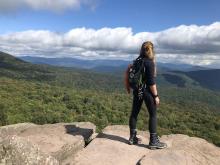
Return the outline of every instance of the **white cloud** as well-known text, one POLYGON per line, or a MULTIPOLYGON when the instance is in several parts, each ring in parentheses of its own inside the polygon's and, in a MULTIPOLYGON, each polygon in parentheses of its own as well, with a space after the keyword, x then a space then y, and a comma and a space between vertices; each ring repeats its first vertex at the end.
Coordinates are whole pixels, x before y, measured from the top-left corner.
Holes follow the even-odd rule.
POLYGON ((204 26, 191 25, 189 26, 183 25, 158 32, 142 32, 134 34, 131 28, 122 27, 116 28, 104 28, 96 30, 95 29, 79 28, 74 29, 62 34, 49 31, 33 31, 33 30, 0 35, 0 50, 5 51, 18 56, 23 55, 55 57, 71 57, 97 59, 125 59, 129 60, 136 57, 138 55, 141 44, 146 40, 150 40, 154 42, 158 61, 163 62, 185 62, 195 64, 207 65, 220 63, 220 21, 212 24, 204 26))
POLYGON ((97 0, 1 0, 0 3, 0 11, 3 12, 11 12, 16 11, 22 8, 29 8, 35 10, 47 10, 55 12, 59 12, 70 9, 79 9, 81 5, 86 5, 93 9, 95 8, 97 4, 97 0))

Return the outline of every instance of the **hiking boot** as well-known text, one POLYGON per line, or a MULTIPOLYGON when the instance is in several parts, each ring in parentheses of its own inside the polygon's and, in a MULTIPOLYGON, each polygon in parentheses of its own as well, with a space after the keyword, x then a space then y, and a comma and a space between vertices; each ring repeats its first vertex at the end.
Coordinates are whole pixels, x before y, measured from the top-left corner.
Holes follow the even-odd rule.
POLYGON ((157 136, 157 133, 150 133, 150 137, 149 148, 152 149, 162 149, 167 147, 167 144, 159 141, 159 136, 157 136))
POLYGON ((132 129, 130 131, 130 137, 128 142, 130 145, 137 144, 141 142, 141 139, 136 136, 137 135, 137 131, 132 129))

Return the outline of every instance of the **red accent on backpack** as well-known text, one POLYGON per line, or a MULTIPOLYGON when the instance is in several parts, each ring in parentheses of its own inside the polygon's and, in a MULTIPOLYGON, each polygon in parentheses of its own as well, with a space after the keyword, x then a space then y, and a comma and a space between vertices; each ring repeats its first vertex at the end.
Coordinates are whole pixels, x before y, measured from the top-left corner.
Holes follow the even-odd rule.
POLYGON ((128 94, 130 94, 130 88, 131 88, 129 84, 128 75, 129 77, 129 71, 132 65, 130 64, 129 64, 125 72, 124 80, 124 84, 128 94))

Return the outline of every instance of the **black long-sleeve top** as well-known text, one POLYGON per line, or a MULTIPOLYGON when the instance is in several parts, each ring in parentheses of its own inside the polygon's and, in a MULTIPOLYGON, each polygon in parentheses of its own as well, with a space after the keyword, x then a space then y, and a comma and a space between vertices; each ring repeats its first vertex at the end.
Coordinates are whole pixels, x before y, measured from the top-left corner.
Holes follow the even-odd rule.
POLYGON ((145 72, 146 83, 147 87, 148 87, 152 85, 156 84, 155 79, 154 73, 154 69, 155 65, 153 61, 149 59, 146 59, 144 60, 145 72))

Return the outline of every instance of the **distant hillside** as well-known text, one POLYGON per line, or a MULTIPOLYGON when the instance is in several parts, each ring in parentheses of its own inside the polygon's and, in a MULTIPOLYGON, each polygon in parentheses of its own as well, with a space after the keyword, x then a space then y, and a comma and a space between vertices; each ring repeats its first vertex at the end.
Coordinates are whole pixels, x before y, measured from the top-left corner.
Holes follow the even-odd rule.
POLYGON ((184 74, 196 81, 203 87, 208 88, 214 90, 220 90, 220 69, 213 69, 211 70, 205 70, 195 71, 185 72, 184 74))
POLYGON ((0 77, 4 76, 5 77, 19 79, 23 79, 27 80, 44 82, 49 83, 55 85, 64 85, 70 87, 84 88, 88 89, 107 90, 118 90, 122 89, 123 85, 123 81, 121 75, 114 75, 116 76, 104 74, 92 72, 88 70, 82 69, 72 68, 58 67, 42 64, 33 64, 14 57, 6 53, 0 52, 0 77))
POLYGON ((208 68, 194 65, 184 64, 180 64, 164 63, 160 63, 160 62, 157 64, 160 69, 161 67, 161 70, 172 71, 182 71, 186 72, 191 71, 203 70, 207 70, 211 68, 208 68))
POLYGON ((29 63, 27 62, 26 62, 18 58, 15 58, 15 57, 11 55, 0 51, 0 67, 3 68, 15 67, 19 67, 21 65, 25 65, 29 63))
POLYGON ((25 79, 29 80, 48 81, 55 80, 55 76, 52 72, 52 67, 50 70, 48 66, 44 65, 34 65, 28 62, 26 62, 9 54, 2 52, 0 52, 0 72, 1 76, 9 77, 12 78, 25 79))

